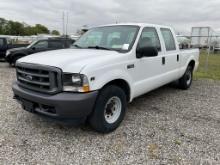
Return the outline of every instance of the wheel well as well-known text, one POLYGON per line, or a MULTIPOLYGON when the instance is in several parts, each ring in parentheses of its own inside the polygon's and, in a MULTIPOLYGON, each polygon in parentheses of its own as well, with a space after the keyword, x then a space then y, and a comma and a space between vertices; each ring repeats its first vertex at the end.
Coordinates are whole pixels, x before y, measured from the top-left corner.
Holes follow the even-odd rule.
POLYGON ((188 66, 191 66, 194 71, 195 64, 195 61, 193 60, 191 60, 188 66))
POLYGON ((119 87, 125 92, 127 101, 130 101, 130 88, 128 84, 125 80, 121 79, 118 79, 111 81, 104 86, 105 87, 109 85, 114 85, 119 87))
POLYGON ((18 57, 22 57, 26 55, 21 53, 20 53, 18 54, 14 54, 12 57, 12 59, 14 59, 18 57))
POLYGON ((22 57, 26 55, 25 54, 19 53, 20 54, 16 54, 12 57, 14 58, 18 57, 22 57))
POLYGON ((18 53, 20 54, 16 54, 11 58, 12 62, 16 62, 13 60, 16 60, 18 58, 24 57, 25 55, 26 54, 18 53))

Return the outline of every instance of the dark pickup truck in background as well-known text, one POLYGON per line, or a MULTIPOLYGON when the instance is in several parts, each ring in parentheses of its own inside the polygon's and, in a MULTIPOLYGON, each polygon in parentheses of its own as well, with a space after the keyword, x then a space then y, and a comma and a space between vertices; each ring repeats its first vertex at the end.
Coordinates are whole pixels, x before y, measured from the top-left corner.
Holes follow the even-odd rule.
POLYGON ((7 50, 5 58, 6 60, 10 65, 14 65, 18 59, 19 59, 25 56, 35 53, 52 50, 62 49, 69 48, 74 42, 74 40, 67 38, 50 38, 48 39, 44 39, 35 41, 28 46, 26 47, 16 48, 7 50))
POLYGON ((4 59, 6 55, 7 50, 9 49, 21 47, 28 46, 28 44, 13 44, 11 43, 9 38, 5 37, 0 37, 0 59, 4 59))

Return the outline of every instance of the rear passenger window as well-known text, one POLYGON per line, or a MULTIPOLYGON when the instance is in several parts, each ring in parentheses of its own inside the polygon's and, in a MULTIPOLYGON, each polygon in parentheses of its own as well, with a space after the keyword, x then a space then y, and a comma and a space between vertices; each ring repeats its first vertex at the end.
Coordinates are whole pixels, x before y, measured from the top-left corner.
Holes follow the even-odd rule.
POLYGON ((161 31, 165 44, 165 46, 167 51, 176 50, 176 48, 174 38, 172 32, 171 33, 170 29, 162 28, 161 31))
POLYGON ((147 27, 143 29, 139 42, 138 46, 139 48, 144 47, 153 47, 157 48, 158 51, 161 51, 161 47, 160 42, 156 29, 152 27, 147 27))
POLYGON ((47 49, 48 47, 48 41, 41 41, 37 42, 34 46, 35 48, 40 49, 47 49))
POLYGON ((64 43, 57 41, 49 41, 49 48, 58 49, 60 49, 65 48, 64 43))

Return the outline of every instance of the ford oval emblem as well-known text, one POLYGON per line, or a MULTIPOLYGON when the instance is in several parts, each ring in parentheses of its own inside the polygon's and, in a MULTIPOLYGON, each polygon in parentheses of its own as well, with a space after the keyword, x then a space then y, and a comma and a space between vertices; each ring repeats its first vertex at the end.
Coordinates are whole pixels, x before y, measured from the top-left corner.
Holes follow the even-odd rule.
POLYGON ((25 75, 25 78, 28 80, 33 80, 33 77, 30 75, 25 75))

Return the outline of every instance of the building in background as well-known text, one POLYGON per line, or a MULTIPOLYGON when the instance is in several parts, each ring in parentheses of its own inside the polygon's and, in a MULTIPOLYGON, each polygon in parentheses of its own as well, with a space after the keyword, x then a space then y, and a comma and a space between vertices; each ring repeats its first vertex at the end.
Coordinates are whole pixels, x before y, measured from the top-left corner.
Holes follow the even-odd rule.
POLYGON ((0 37, 3 37, 8 38, 9 42, 12 44, 29 44, 34 41, 41 39, 46 39, 50 38, 61 37, 59 36, 47 34, 40 34, 38 35, 24 36, 20 36, 4 35, 0 35, 0 37))
POLYGON ((191 47, 204 48, 208 48, 211 43, 212 42, 213 42, 212 36, 216 35, 215 34, 214 30, 210 27, 192 27, 191 34, 191 47))

